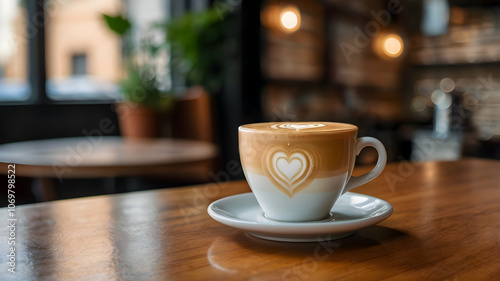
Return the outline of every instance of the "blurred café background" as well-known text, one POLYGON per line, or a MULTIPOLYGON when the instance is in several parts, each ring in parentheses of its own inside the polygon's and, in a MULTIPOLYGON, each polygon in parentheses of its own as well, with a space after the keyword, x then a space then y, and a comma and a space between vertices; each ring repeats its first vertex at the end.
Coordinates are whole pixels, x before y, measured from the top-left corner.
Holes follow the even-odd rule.
MULTIPOLYGON (((317 120, 353 123, 359 127, 359 136, 373 136, 381 140, 387 149, 389 161, 428 161, 455 160, 463 157, 500 158, 500 0, 375 0, 353 1, 329 0, 57 0, 1 0, 0 8, 0 144, 37 140, 85 136, 100 126, 101 120, 110 120, 104 136, 138 137, 121 123, 120 106, 124 103, 141 104, 156 109, 156 131, 142 137, 190 139, 213 143, 218 149, 217 156, 201 178, 190 178, 189 173, 183 178, 124 176, 113 179, 114 190, 107 189, 110 180, 100 177, 54 181, 58 199, 184 185, 221 180, 220 175, 230 175, 230 179, 244 179, 239 164, 237 129, 240 124, 268 121, 302 121, 317 120)), ((31 177, 17 177, 18 203, 38 202, 31 177)), ((357 165, 373 165, 377 157, 373 150, 365 149, 357 160, 357 165)))

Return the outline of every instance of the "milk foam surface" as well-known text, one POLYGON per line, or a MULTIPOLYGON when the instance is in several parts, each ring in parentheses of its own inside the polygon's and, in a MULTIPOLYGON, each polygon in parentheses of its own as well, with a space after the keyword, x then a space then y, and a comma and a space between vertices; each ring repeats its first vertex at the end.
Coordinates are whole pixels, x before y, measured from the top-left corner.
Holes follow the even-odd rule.
POLYGON ((288 134, 294 131, 298 133, 333 133, 347 131, 353 131, 358 130, 356 126, 350 124, 330 122, 270 122, 266 123, 262 123, 248 124, 240 127, 239 130, 244 131, 254 132, 258 131, 262 133, 283 133, 288 134))

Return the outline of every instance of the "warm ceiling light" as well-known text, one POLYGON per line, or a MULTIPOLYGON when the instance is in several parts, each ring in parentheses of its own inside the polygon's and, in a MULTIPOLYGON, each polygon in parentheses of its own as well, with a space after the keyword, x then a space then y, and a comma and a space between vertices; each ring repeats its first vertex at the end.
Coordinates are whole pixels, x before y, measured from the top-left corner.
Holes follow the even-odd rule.
POLYGON ((401 37, 399 35, 395 34, 390 34, 386 35, 383 41, 383 53, 389 57, 394 58, 399 57, 402 53, 404 48, 403 45, 403 41, 401 37))
POLYGON ((296 6, 290 5, 285 6, 278 4, 270 4, 263 9, 261 13, 261 21, 264 26, 271 30, 276 31, 290 33, 297 31, 300 27, 301 23, 301 15, 299 10, 296 6))
POLYGON ((293 32, 299 29, 300 27, 300 13, 298 9, 294 7, 286 7, 281 11, 280 20, 281 24, 284 29, 289 32, 293 32))
POLYGON ((372 46, 374 51, 380 58, 385 59, 394 59, 399 57, 403 54, 404 50, 404 42, 402 38, 398 34, 394 33, 380 33, 373 41, 372 46))

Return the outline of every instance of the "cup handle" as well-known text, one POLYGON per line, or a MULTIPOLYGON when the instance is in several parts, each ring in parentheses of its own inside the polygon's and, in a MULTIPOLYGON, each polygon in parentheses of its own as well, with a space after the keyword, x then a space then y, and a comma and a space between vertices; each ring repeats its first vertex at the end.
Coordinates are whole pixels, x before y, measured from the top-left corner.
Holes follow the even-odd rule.
POLYGON ((356 150, 356 155, 359 155, 360 151, 364 148, 369 146, 373 147, 377 150, 378 156, 378 160, 376 165, 373 170, 367 173, 356 177, 352 175, 350 179, 343 191, 343 194, 352 189, 368 182, 379 176, 385 167, 387 160, 386 150, 381 142, 375 138, 371 137, 363 137, 357 139, 356 150))

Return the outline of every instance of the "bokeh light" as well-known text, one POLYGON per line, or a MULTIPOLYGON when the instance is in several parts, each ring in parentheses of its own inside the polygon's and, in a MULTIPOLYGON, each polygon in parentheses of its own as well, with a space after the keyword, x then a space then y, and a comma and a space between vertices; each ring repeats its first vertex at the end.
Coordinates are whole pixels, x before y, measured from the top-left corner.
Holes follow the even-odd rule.
POLYGON ((290 11, 286 11, 281 17, 281 21, 283 26, 288 29, 292 29, 296 27, 298 23, 298 19, 296 14, 290 11))
POLYGON ((293 32, 299 29, 300 27, 300 12, 297 8, 292 6, 288 6, 288 7, 283 8, 280 17, 280 21, 282 26, 285 30, 289 32, 293 32))
POLYGON ((270 30, 278 32, 292 33, 300 29, 301 23, 301 15, 300 11, 296 6, 292 5, 284 5, 277 3, 272 3, 274 4, 266 5, 261 11, 261 21, 264 26, 270 30))
POLYGON ((399 35, 395 34, 390 34, 386 35, 383 41, 383 53, 389 57, 394 58, 398 57, 402 54, 404 47, 402 38, 399 35))
POLYGON ((427 102, 425 98, 422 96, 416 96, 411 100, 410 105, 410 109, 414 112, 421 112, 425 110, 427 106, 427 102))
POLYGON ((452 99, 450 95, 446 93, 441 90, 436 90, 432 92, 431 98, 432 102, 437 106, 442 109, 445 109, 450 107, 452 102, 452 99))
POLYGON ((454 90, 455 88, 455 83, 453 79, 449 78, 443 78, 440 82, 440 89, 445 92, 448 93, 454 90))

